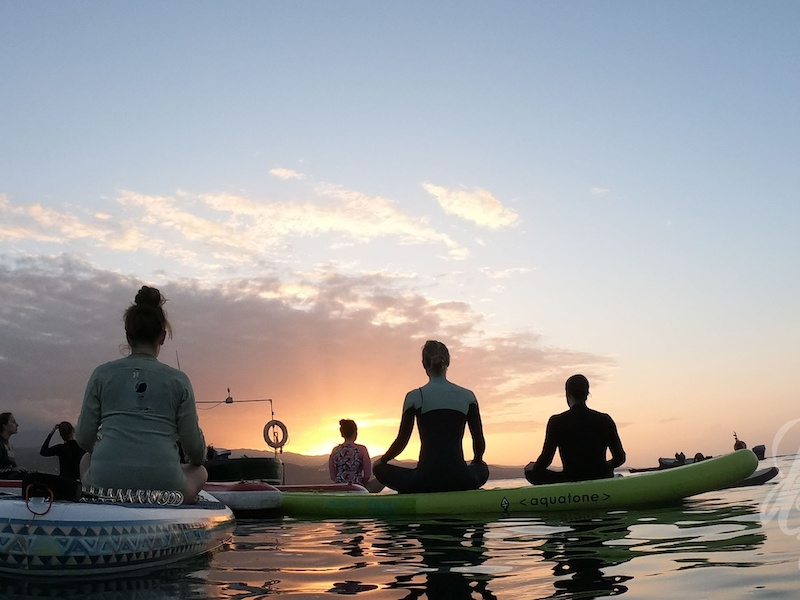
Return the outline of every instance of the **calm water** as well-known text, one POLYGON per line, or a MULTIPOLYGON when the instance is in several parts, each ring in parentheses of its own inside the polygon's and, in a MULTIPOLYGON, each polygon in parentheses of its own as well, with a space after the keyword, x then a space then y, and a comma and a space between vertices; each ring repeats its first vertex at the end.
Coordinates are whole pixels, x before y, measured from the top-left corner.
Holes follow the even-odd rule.
POLYGON ((672 508, 594 513, 574 513, 553 517, 526 517, 412 520, 299 520, 287 519, 239 521, 233 543, 214 555, 167 571, 113 581, 49 584, 0 580, 0 598, 188 599, 329 598, 333 595, 357 595, 365 600, 426 598, 573 599, 623 595, 627 598, 707 598, 723 600, 742 598, 800 598, 800 456, 762 460, 760 467, 775 465, 782 470, 778 478, 765 485, 703 494, 672 508))

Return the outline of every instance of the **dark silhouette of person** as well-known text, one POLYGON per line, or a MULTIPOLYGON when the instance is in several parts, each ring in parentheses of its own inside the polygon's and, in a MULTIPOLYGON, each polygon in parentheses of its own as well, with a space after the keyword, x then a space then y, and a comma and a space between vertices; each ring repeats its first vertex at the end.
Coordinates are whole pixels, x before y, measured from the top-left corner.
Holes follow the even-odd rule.
POLYGON ((477 399, 472 391, 448 381, 445 376, 450 363, 450 355, 446 346, 438 341, 428 340, 422 350, 422 364, 430 380, 427 384, 406 394, 398 435, 389 448, 374 465, 373 474, 382 484, 401 493, 455 491, 479 489, 489 478, 489 469, 482 459, 486 447, 477 399), (418 427, 421 445, 418 463, 414 469, 388 463, 404 450, 411 436, 415 420, 418 427), (465 462, 462 444, 465 426, 469 427, 473 443, 473 459, 469 465, 465 462))
POLYGON ((625 462, 626 456, 613 419, 609 415, 588 408, 586 403, 589 392, 589 381, 584 375, 576 374, 567 379, 565 386, 566 398, 569 410, 551 417, 548 422, 542 452, 536 461, 528 464, 525 469, 525 476, 532 484, 542 484, 569 481, 580 481, 613 477, 613 470, 625 462), (548 469, 558 448, 563 467, 561 472, 548 469), (605 455, 608 449, 613 457, 609 461, 605 455))
POLYGON ((59 472, 61 476, 76 480, 80 480, 80 462, 85 452, 78 444, 74 437, 74 427, 69 421, 62 421, 53 427, 51 431, 47 436, 40 450, 40 455, 47 457, 57 456, 59 460, 59 472), (54 445, 50 446, 51 440, 57 429, 64 443, 54 445))

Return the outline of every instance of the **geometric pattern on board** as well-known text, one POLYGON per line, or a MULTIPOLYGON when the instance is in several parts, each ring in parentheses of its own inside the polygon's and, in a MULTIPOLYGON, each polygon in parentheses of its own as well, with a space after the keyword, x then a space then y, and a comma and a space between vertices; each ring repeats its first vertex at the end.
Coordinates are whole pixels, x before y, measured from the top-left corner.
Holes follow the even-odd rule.
POLYGON ((206 545, 210 532, 200 523, 122 524, 109 525, 105 524, 61 523, 57 525, 39 524, 22 521, 11 521, 3 524, 0 534, 0 567, 11 567, 16 571, 27 566, 29 570, 50 569, 57 567, 78 570, 113 565, 121 566, 155 562, 171 557, 202 552, 206 545))

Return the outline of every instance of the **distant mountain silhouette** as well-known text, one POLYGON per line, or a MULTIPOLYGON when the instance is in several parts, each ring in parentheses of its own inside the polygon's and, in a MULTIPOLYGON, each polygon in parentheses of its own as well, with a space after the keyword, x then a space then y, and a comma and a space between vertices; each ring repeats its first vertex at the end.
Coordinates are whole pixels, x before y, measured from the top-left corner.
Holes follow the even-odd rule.
MULTIPOLYGON (((309 456, 288 452, 276 454, 284 464, 286 484, 311 484, 330 483, 327 464, 328 455, 309 456)), ((22 468, 38 471, 52 473, 58 473, 58 459, 54 457, 42 457, 39 453, 39 447, 33 448, 28 447, 23 448, 15 446, 15 451, 18 465, 22 468)), ((522 466, 504 466, 490 465, 490 480, 524 478, 522 466)), ((276 456, 272 450, 245 449, 231 450, 231 457, 269 457, 276 456)), ((412 467, 416 461, 398 461, 412 467)))

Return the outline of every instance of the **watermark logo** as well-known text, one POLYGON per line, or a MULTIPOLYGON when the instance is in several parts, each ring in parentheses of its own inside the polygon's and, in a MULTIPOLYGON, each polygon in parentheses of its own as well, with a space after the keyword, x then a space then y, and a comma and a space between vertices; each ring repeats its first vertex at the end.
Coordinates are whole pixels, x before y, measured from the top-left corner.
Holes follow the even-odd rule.
MULTIPOLYGON (((763 526, 775 520, 783 533, 800 539, 800 448, 797 453, 788 474, 783 475, 778 485, 773 486, 762 502, 760 508, 760 519, 763 526)), ((780 447, 786 434, 796 425, 800 422, 800 418, 787 422, 776 434, 772 444, 773 456, 781 455, 780 447)))

